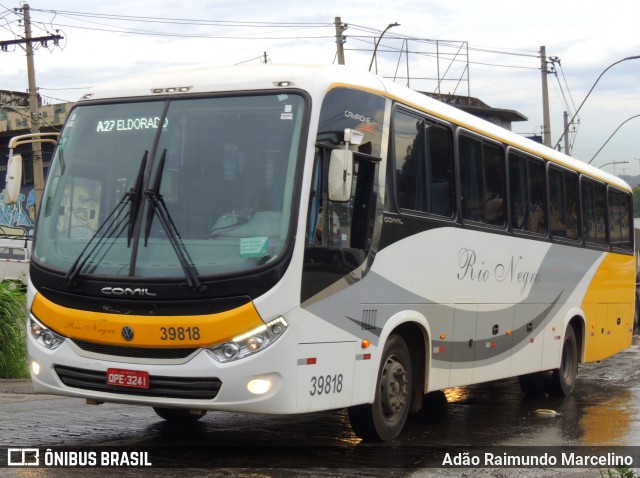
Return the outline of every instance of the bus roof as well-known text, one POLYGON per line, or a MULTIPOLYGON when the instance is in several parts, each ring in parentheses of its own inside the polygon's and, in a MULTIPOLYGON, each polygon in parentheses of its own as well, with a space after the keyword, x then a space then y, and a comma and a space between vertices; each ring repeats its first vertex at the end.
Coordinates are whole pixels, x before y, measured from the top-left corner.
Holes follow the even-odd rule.
POLYGON ((588 176, 630 191, 628 184, 616 176, 482 119, 420 93, 365 71, 340 65, 246 65, 206 67, 157 73, 139 77, 133 77, 96 87, 83 96, 79 101, 138 97, 161 96, 169 94, 235 91, 269 90, 285 87, 299 88, 308 91, 313 95, 320 95, 337 86, 344 86, 367 90, 380 94, 444 120, 481 134, 531 154, 539 156, 588 176))

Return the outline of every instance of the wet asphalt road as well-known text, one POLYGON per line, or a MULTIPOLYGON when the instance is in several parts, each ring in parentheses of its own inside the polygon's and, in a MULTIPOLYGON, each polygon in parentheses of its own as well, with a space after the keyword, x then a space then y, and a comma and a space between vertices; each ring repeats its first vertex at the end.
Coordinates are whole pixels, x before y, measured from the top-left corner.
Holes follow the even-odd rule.
MULTIPOLYGON (((428 394, 422 412, 411 416, 402 437, 390 444, 361 444, 350 428, 344 410, 291 416, 275 416, 212 412, 191 426, 172 426, 158 418, 150 408, 111 404, 96 406, 86 405, 84 400, 32 394, 29 381, 0 381, 0 446, 13 447, 83 446, 156 447, 164 465, 183 468, 147 469, 92 469, 91 476, 212 476, 261 478, 335 476, 409 477, 438 476, 497 477, 523 477, 564 476, 579 477, 600 476, 599 470, 533 469, 435 469, 429 466, 441 459, 442 453, 429 454, 433 446, 455 450, 467 446, 640 446, 640 342, 636 336, 633 347, 603 362, 581 366, 574 395, 564 398, 524 398, 515 379, 428 394), (556 411, 556 416, 541 415, 540 408, 556 411)), ((88 471, 79 469, 0 468, 0 475, 14 477, 85 476, 88 471)))

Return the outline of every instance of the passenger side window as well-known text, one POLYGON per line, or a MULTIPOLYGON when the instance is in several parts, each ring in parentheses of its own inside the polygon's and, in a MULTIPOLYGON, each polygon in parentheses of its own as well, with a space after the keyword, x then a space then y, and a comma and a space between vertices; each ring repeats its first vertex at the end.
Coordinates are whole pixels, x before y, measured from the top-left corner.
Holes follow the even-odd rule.
POLYGON ((505 188, 504 154, 502 147, 494 144, 476 139, 466 135, 461 135, 459 139, 460 171, 462 194, 462 210, 463 218, 467 220, 501 226, 504 225, 505 219, 504 208, 505 188))
POLYGON ((608 196, 609 202, 608 210, 609 214, 609 232, 611 247, 629 250, 632 248, 631 221, 631 200, 630 195, 610 188, 608 196))
POLYGON ((582 183, 582 201, 583 223, 583 234, 584 240, 588 243, 602 246, 606 245, 606 227, 605 208, 606 188, 604 184, 597 183, 583 178, 582 183))
POLYGON ((509 181, 511 204, 511 224, 513 229, 523 231, 540 234, 544 234, 546 230, 545 172, 544 165, 541 161, 511 151, 509 155, 509 181))
POLYGON ((397 200, 399 208, 427 212, 425 178, 425 137, 424 133, 425 127, 425 121, 416 117, 403 112, 397 111, 394 117, 394 142, 396 173, 397 200))
POLYGON ((398 206, 402 209, 424 212, 449 217, 453 215, 454 208, 453 165, 453 147, 451 130, 443 126, 403 111, 396 111, 394 118, 394 146, 396 166, 396 182, 398 206))
POLYGON ((550 203, 549 214, 551 233, 554 238, 562 238, 576 240, 579 238, 578 216, 578 180, 576 175, 567 171, 554 167, 549 167, 549 174, 550 203))

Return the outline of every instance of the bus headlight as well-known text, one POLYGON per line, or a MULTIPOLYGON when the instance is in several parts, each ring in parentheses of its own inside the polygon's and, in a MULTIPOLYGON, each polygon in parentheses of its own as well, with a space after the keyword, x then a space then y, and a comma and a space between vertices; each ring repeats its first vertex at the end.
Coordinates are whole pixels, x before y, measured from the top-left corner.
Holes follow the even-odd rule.
POLYGON ((279 338, 289 326, 283 317, 279 317, 269 322, 237 337, 226 343, 205 349, 216 360, 223 363, 229 362, 243 358, 265 349, 279 338))
POLYGON ((57 348, 64 341, 64 337, 52 331, 39 321, 30 313, 29 326, 29 330, 31 335, 39 344, 48 349, 53 350, 57 348))

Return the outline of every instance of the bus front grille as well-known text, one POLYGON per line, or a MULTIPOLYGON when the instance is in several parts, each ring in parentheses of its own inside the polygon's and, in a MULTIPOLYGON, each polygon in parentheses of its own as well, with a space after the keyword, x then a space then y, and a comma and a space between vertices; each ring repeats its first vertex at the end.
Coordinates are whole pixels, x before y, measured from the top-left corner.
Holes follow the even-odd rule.
POLYGON ((137 347, 120 346, 108 345, 76 339, 72 339, 74 343, 84 351, 108 355, 126 357, 158 359, 179 359, 186 358, 198 349, 196 348, 159 348, 137 347))
POLYGON ((217 395, 221 386, 221 382, 218 378, 202 377, 176 377, 149 375, 149 388, 124 387, 107 384, 106 372, 96 371, 64 366, 55 364, 54 368, 61 381, 68 387, 111 393, 143 396, 201 400, 214 399, 217 395))

